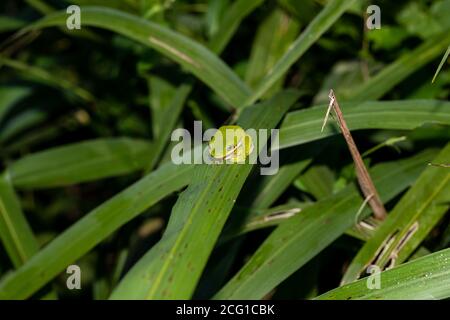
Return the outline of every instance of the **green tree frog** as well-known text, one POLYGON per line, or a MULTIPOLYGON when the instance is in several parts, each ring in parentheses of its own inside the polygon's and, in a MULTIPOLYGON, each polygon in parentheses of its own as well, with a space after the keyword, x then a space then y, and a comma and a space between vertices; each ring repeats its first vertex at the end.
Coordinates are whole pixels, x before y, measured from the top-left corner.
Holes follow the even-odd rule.
POLYGON ((219 161, 226 160, 231 163, 240 163, 244 162, 247 156, 250 155, 253 150, 253 145, 251 136, 247 134, 242 128, 236 125, 221 126, 211 139, 209 143, 209 152, 212 158, 219 161))

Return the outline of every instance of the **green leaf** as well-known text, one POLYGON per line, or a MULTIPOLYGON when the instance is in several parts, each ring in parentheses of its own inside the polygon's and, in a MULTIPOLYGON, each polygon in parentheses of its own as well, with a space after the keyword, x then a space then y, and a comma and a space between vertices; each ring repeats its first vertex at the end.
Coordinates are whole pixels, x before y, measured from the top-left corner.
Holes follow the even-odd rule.
POLYGON ((330 0, 327 4, 295 41, 284 55, 267 74, 259 83, 252 95, 247 99, 243 105, 250 105, 264 95, 289 69, 340 17, 353 3, 356 0, 330 0))
POLYGON ((166 110, 161 114, 157 120, 161 126, 159 129, 158 136, 156 136, 154 140, 153 145, 151 156, 149 161, 150 165, 147 169, 152 169, 156 165, 162 154, 172 131, 177 122, 187 98, 191 90, 191 86, 185 85, 181 85, 176 91, 171 101, 166 110))
POLYGON ((277 174, 268 176, 261 177, 258 186, 258 193, 254 198, 252 202, 252 207, 257 208, 266 208, 270 207, 289 186, 296 177, 302 171, 313 161, 312 157, 289 164, 283 165, 279 170, 277 174))
MULTIPOLYGON (((232 279, 216 294, 215 299, 260 299, 266 294, 334 241, 355 223, 355 219, 363 200, 358 189, 355 185, 350 185, 338 193, 305 208, 301 212, 281 223, 264 242, 250 259, 232 279)), ((423 169, 425 163, 433 157, 434 152, 426 152, 409 159, 390 162, 377 165, 370 171, 375 185, 379 191, 381 199, 385 202, 393 198, 412 183, 423 169)))
POLYGON ((433 84, 435 80, 438 75, 444 64, 447 60, 450 54, 450 46, 449 46, 446 51, 435 73, 432 80, 432 82, 433 84))
MULTIPOLYGON (((408 258, 446 213, 450 205, 450 171, 447 167, 429 166, 396 205, 392 211, 370 240, 365 243, 348 268, 343 279, 343 283, 354 282, 369 264, 375 264, 383 270, 390 264, 399 264, 408 258), (391 243, 387 245, 389 239, 393 239, 391 243)), ((437 163, 450 163, 450 144, 448 144, 432 162, 437 163)))
POLYGON ((147 82, 149 91, 149 105, 151 110, 152 124, 153 138, 156 139, 159 137, 161 131, 164 124, 162 120, 169 107, 172 100, 176 92, 176 88, 168 82, 162 78, 152 75, 147 78, 147 82))
POLYGON ((301 23, 305 23, 313 19, 317 15, 320 10, 320 5, 317 1, 311 0, 307 0, 300 2, 297 0, 278 0, 277 2, 281 7, 292 15, 296 17, 301 23))
POLYGON ((41 68, 33 66, 27 64, 17 60, 13 60, 5 57, 0 56, 0 65, 5 65, 14 69, 22 73, 25 78, 30 78, 34 80, 51 86, 57 88, 65 90, 86 101, 91 102, 95 100, 91 93, 85 89, 78 86, 72 82, 60 76, 57 76, 50 72, 41 68))
POLYGON ((8 32, 16 30, 24 26, 25 22, 23 21, 9 16, 1 15, 0 18, 0 32, 8 32))
POLYGON ((257 180, 257 184, 251 187, 254 194, 251 194, 251 201, 247 201, 251 207, 258 209, 262 209, 270 207, 284 192, 304 169, 309 166, 314 158, 324 146, 315 144, 299 149, 300 148, 295 149, 291 152, 287 152, 287 157, 280 157, 283 164, 277 173, 273 175, 262 176, 257 180))
MULTIPOLYGON (((75 36, 89 40, 93 40, 99 42, 102 40, 101 37, 87 29, 78 30, 73 34, 73 30, 69 30, 65 25, 59 29, 67 35, 71 35, 75 34, 75 36)), ((57 10, 52 6, 41 0, 25 0, 28 4, 41 14, 46 15, 53 13, 57 10)), ((115 0, 108 0, 109 4, 115 0)), ((91 5, 94 5, 91 0, 91 5)), ((74 0, 70 2, 75 2, 74 0)))
MULTIPOLYGON (((276 9, 261 23, 253 43, 245 78, 246 83, 251 87, 254 88, 276 63, 288 49, 297 36, 300 27, 298 22, 280 9, 276 9)), ((267 93, 266 96, 270 96, 274 92, 278 91, 283 86, 284 77, 281 77, 267 93)))
POLYGON ((35 9, 39 12, 43 14, 47 14, 53 12, 54 10, 53 8, 44 1, 40 0, 25 0, 27 4, 34 8, 35 9))
POLYGON ((350 97, 349 100, 351 100, 351 96, 356 87, 360 85, 364 80, 363 74, 361 71, 361 62, 352 60, 350 61, 341 61, 336 63, 327 75, 324 80, 319 91, 315 95, 313 102, 314 105, 327 104, 329 103, 329 94, 331 87, 341 103, 345 97, 350 97))
POLYGON ((4 117, 18 101, 22 100, 22 99, 30 94, 31 90, 25 87, 12 87, 2 86, 0 89, 0 123, 4 117))
MULTIPOLYGON (((194 41, 159 25, 138 17, 109 8, 95 7, 81 7, 81 13, 84 26, 89 26, 98 27, 113 31, 137 41, 160 52, 169 57, 191 72, 211 88, 228 103, 235 107, 240 106, 250 93, 248 88, 226 64, 215 55, 207 49, 194 41)), ((52 26, 61 26, 66 24, 67 15, 65 11, 50 15, 30 26, 25 29, 25 31, 34 30, 52 26)))
MULTIPOLYGON (((411 130, 427 123, 437 123, 450 125, 450 103, 448 102, 433 100, 407 100, 405 101, 392 101, 352 103, 341 103, 341 107, 344 114, 345 119, 350 130, 371 129, 394 129, 411 130)), ((279 148, 281 149, 331 136, 340 133, 336 124, 330 121, 322 133, 320 130, 326 111, 327 106, 319 106, 288 113, 280 128, 280 141, 279 148)))
POLYGON ((403 27, 387 25, 383 24, 383 27, 379 29, 370 30, 370 32, 367 32, 367 38, 369 42, 374 50, 393 50, 400 46, 405 39, 408 38, 409 34, 403 27))
POLYGON ((269 227, 276 226, 288 219, 292 218, 294 215, 301 214, 302 210, 312 203, 305 203, 294 201, 288 203, 267 209, 260 209, 236 207, 234 210, 236 211, 236 215, 240 214, 244 214, 250 211, 245 220, 246 221, 238 220, 239 224, 235 223, 234 225, 231 223, 226 226, 224 233, 219 242, 225 242, 240 235, 256 230, 269 227))
POLYGON ((433 60, 447 47, 450 42, 450 32, 446 32, 435 36, 423 43, 415 49, 409 52, 388 66, 378 73, 368 81, 359 86, 355 90, 347 100, 358 101, 375 100, 380 98, 386 94, 390 89, 412 74, 417 70, 433 60))
POLYGON ((445 249, 401 265, 397 267, 380 273, 380 289, 368 289, 367 283, 369 279, 363 279, 338 288, 330 291, 316 298, 323 300, 327 299, 338 300, 361 299, 406 300, 445 299, 450 297, 450 249, 445 249))
POLYGON ((318 200, 324 199, 332 194, 335 181, 334 173, 327 166, 323 165, 315 165, 309 169, 298 178, 295 182, 300 184, 305 187, 306 191, 310 193, 318 200))
POLYGON ((41 110, 35 109, 29 109, 16 115, 7 121, 4 126, 0 131, 0 142, 5 145, 9 142, 12 142, 12 138, 26 130, 32 127, 43 123, 47 119, 48 115, 47 113, 41 110))
POLYGON ((71 0, 70 2, 78 5, 82 8, 86 6, 96 6, 107 7, 123 11, 132 13, 137 11, 138 5, 135 1, 112 0, 71 0))
POLYGON ((34 254, 39 250, 38 244, 24 215, 21 208, 20 202, 12 186, 9 178, 7 174, 2 174, 0 177, 0 236, 7 253, 16 268, 24 263, 34 254))
MULTIPOLYGON (((431 13, 429 8, 423 3, 412 1, 407 3, 397 15, 397 20, 401 26, 405 29, 412 35, 419 36, 424 39, 428 38, 433 35, 442 31, 445 30, 445 26, 436 19, 431 13), (411 23, 412 20, 415 23, 411 23)), ((438 3, 443 1, 435 1, 438 3)), ((447 18, 448 21, 448 15, 447 18)))
POLYGON ((0 299, 24 299, 29 297, 74 262, 123 225, 171 193, 187 185, 191 178, 193 166, 189 165, 176 165, 169 163, 143 178, 90 212, 61 234, 18 269, 2 279, 0 283, 0 299))
POLYGON ((12 183, 19 188, 45 188, 70 185, 95 180, 102 178, 126 174, 143 168, 148 165, 149 159, 153 151, 152 145, 144 140, 125 138, 111 138, 107 139, 98 139, 80 142, 53 148, 25 156, 9 165, 7 169, 11 177, 12 183))
POLYGON ((222 52, 233 36, 237 30, 241 21, 265 1, 263 0, 238 0, 233 2, 233 3, 228 10, 222 20, 218 30, 214 34, 211 39, 209 46, 212 51, 218 54, 222 52))
MULTIPOLYGON (((251 164, 237 164, 213 165, 203 164, 196 167, 192 175, 192 180, 189 186, 182 194, 173 208, 167 228, 162 238, 130 271, 115 290, 111 298, 116 299, 135 299, 139 298, 154 299, 187 299, 192 295, 203 269, 226 220, 245 181, 252 168, 251 164)), ((240 117, 238 124, 245 129, 269 129, 274 127, 288 109, 298 98, 298 93, 294 91, 284 91, 264 103, 252 107, 246 108, 240 117)), ((258 141, 259 151, 266 141, 258 141)))
POLYGON ((220 24, 227 9, 230 5, 230 0, 212 0, 208 2, 208 4, 204 18, 206 33, 210 39, 218 30, 220 24))

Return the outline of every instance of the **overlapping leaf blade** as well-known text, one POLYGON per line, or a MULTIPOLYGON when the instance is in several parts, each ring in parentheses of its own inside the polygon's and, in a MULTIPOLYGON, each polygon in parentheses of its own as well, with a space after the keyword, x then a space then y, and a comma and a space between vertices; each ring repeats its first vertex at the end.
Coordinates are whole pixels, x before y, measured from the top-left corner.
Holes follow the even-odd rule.
POLYGON ((0 283, 0 299, 23 299, 29 297, 69 265, 85 254, 113 232, 164 197, 188 184, 193 167, 189 165, 176 165, 169 163, 143 178, 93 210, 61 234, 18 269, 2 279, 0 283))
MULTIPOLYGON (((400 200, 384 222, 379 228, 371 239, 367 241, 351 263, 346 272, 343 279, 343 283, 348 283, 356 280, 368 265, 372 263, 377 253, 383 251, 377 259, 379 259, 378 266, 382 269, 386 268, 388 263, 400 264, 411 255, 411 254, 424 239, 440 220, 447 211, 450 205, 450 172, 447 168, 435 166, 428 166, 412 187, 400 200), (392 236, 396 237, 392 243, 384 250, 383 244, 387 245, 386 239, 392 236), (402 239, 406 239, 403 245, 397 253, 396 249, 400 244, 402 239), (410 232, 412 227, 414 231, 410 232), (391 257, 394 261, 390 261, 391 257)), ((435 163, 450 163, 450 144, 448 144, 432 162, 435 163)))
MULTIPOLYGON (((179 198, 172 211, 168 226, 163 237, 131 270, 122 281, 112 295, 112 299, 186 299, 191 297, 198 280, 223 226, 248 175, 252 168, 252 164, 211 165, 203 164, 196 167, 190 185, 179 198)), ((273 128, 292 104, 297 100, 298 93, 294 91, 286 91, 278 94, 273 98, 262 104, 247 108, 242 114, 238 122, 240 126, 247 129, 251 128, 256 130, 273 128)), ((260 140, 258 144, 259 151, 264 146, 265 142, 260 140)))
POLYGON ((24 263, 39 250, 39 247, 36 239, 21 209, 20 201, 13 188, 10 180, 7 174, 2 174, 0 177, 0 238, 14 266, 18 267, 24 263))
MULTIPOLYGON (((363 200, 356 186, 351 185, 334 195, 305 208, 301 213, 280 224, 263 243, 256 252, 244 266, 218 293, 214 298, 218 299, 260 299, 295 271, 326 247, 355 223, 355 219, 363 200)), ((428 161, 433 158, 434 153, 426 152, 412 158, 378 165, 371 170, 371 175, 383 201, 389 200, 413 183, 428 161)))
POLYGON ((258 84, 251 96, 242 105, 249 105, 256 101, 264 95, 288 70, 322 35, 324 33, 331 27, 346 10, 352 6, 355 0, 330 0, 327 4, 295 41, 284 55, 258 84))
MULTIPOLYGON (((126 36, 156 50, 169 57, 191 72, 214 90, 220 96, 234 107, 240 106, 250 93, 248 88, 227 65, 209 50, 196 42, 180 34, 174 32, 155 23, 150 22, 136 16, 113 9, 100 7, 83 7, 81 12, 83 17, 83 25, 104 28, 126 36)), ((65 25, 67 17, 66 12, 60 12, 48 16, 30 26, 25 30, 36 30, 47 27, 65 25)))
POLYGON ((401 265, 397 267, 373 276, 379 276, 380 288, 374 289, 370 289, 368 285, 368 279, 363 279, 335 289, 315 298, 323 300, 329 299, 336 300, 362 299, 407 300, 426 300, 445 299, 450 297, 450 249, 445 249, 401 265))
POLYGON ((45 188, 75 184, 128 173, 144 168, 147 164, 153 151, 153 146, 144 140, 125 138, 111 138, 84 141, 53 148, 25 156, 9 165, 8 172, 14 185, 21 188, 45 188))
MULTIPOLYGON (((342 103, 341 106, 345 119, 350 130, 371 129, 393 129, 410 130, 428 123, 438 123, 446 125, 450 125, 450 103, 436 100, 403 100, 405 101, 356 102, 342 103)), ((329 122, 322 133, 320 130, 326 111, 326 106, 319 106, 288 113, 280 128, 280 141, 279 148, 281 149, 327 137, 332 135, 339 134, 339 129, 335 123, 329 122)))
POLYGON ((263 0, 237 0, 232 3, 225 15, 217 31, 210 40, 209 46, 212 51, 219 54, 224 50, 227 44, 230 40, 236 31, 241 21, 254 10, 265 1, 263 0))

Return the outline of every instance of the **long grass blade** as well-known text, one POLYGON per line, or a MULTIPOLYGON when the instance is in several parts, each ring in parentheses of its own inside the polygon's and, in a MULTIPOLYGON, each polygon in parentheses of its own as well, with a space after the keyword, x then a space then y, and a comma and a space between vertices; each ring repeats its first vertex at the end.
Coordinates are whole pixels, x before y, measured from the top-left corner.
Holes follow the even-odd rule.
POLYGON ((127 138, 108 138, 84 141, 53 148, 25 156, 10 164, 7 170, 15 187, 30 189, 64 186, 96 180, 103 178, 121 175, 142 169, 146 167, 153 151, 153 145, 143 140, 127 138))
POLYGON ((284 55, 258 84, 253 93, 249 98, 245 100, 244 106, 252 104, 264 95, 288 70, 330 27, 334 24, 345 11, 353 5, 354 0, 330 0, 327 4, 295 41, 284 55))
POLYGON ((0 299, 24 299, 29 297, 74 262, 123 225, 171 193, 187 185, 191 177, 193 167, 189 165, 176 165, 169 163, 148 175, 107 201, 90 212, 51 242, 18 269, 2 279, 0 283, 0 299))
MULTIPOLYGON (((111 299, 186 299, 191 297, 203 269, 226 220, 244 183, 252 168, 251 164, 210 165, 202 164, 195 168, 190 185, 182 194, 173 208, 170 220, 162 239, 131 269, 113 293, 111 299)), ((298 93, 294 91, 286 91, 278 94, 273 98, 262 104, 247 108, 242 114, 238 123, 242 128, 265 129, 273 128, 292 104, 297 100, 298 93)), ((260 150, 266 141, 257 141, 260 150)))
POLYGON ((435 73, 432 80, 432 83, 434 83, 434 82, 437 77, 443 66, 447 60, 450 54, 450 46, 449 46, 446 51, 435 73))
MULTIPOLYGON (((415 183, 401 199, 371 239, 365 243, 348 268, 343 279, 343 283, 348 283, 356 280, 371 263, 383 269, 401 263, 408 258, 440 220, 447 211, 450 205, 450 170, 440 167, 428 166, 415 183), (395 237, 388 247, 385 240, 391 236, 395 237), (377 258, 377 252, 382 252, 377 258)), ((433 163, 450 163, 450 144, 448 144, 433 161, 433 163)))
POLYGON ((431 254, 373 276, 379 276, 380 288, 370 289, 368 282, 372 279, 363 279, 335 289, 323 294, 316 298, 319 300, 354 300, 368 299, 373 300, 428 300, 445 299, 450 297, 450 249, 446 249, 431 254))
MULTIPOLYGON (((345 115, 346 120, 350 130, 373 129, 390 129, 411 130, 427 123, 439 123, 445 125, 450 125, 450 103, 436 100, 405 100, 405 101, 355 102, 342 103, 342 109, 345 115)), ((279 148, 281 149, 328 137, 339 133, 339 130, 335 123, 329 122, 322 133, 320 130, 326 110, 326 106, 320 106, 292 112, 287 115, 280 128, 280 139, 279 148)))
POLYGON ((219 54, 223 51, 237 30, 241 21, 265 1, 263 0, 238 0, 233 2, 228 10, 225 15, 220 25, 218 30, 214 34, 210 40, 209 46, 212 51, 219 54))
POLYGON ((380 98, 393 87, 409 76, 415 71, 427 64, 440 55, 447 46, 450 41, 450 32, 445 32, 445 33, 437 35, 428 40, 410 52, 386 67, 372 78, 357 88, 347 100, 358 101, 375 100, 380 98))
POLYGON ((0 236, 7 253, 15 267, 19 267, 23 264, 40 249, 36 239, 21 209, 20 201, 13 188, 7 174, 2 174, 0 177, 0 236))
MULTIPOLYGON (((188 70, 210 87, 227 102, 235 107, 239 106, 250 94, 250 90, 226 64, 210 51, 201 45, 186 37, 161 26, 138 17, 114 9, 99 7, 83 7, 81 11, 83 18, 83 25, 102 28, 110 30, 128 37, 156 50, 172 59, 188 70)), ((48 16, 28 27, 23 31, 35 30, 48 27, 65 25, 67 17, 66 12, 60 12, 48 16)))
MULTIPOLYGON (((279 225, 264 242, 250 259, 230 281, 216 294, 215 299, 260 299, 340 236, 355 223, 355 218, 363 200, 356 186, 350 185, 333 196, 320 201, 303 209, 301 213, 295 215, 279 225)), ((433 158, 434 152, 426 152, 409 159, 377 165, 370 171, 381 198, 385 202, 391 199, 414 182, 429 160, 433 158)))

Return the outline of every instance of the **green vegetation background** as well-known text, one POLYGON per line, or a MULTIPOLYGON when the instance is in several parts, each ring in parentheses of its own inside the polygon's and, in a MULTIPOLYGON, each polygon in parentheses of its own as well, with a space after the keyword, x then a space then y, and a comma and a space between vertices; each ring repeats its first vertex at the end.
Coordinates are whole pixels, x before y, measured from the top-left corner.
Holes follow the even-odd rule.
POLYGON ((450 232, 448 210, 450 202, 450 102, 450 70, 446 62, 450 43, 450 1, 247 0, 175 1, 167 0, 23 1, 5 0, 0 5, 0 151, 1 163, 0 200, 0 299, 108 299, 178 299, 201 298, 236 299, 308 299, 316 297, 334 299, 363 298, 374 299, 449 298, 450 292, 450 232), (192 128, 194 120, 202 120, 204 130, 235 122, 245 128, 280 128, 280 172, 273 176, 260 176, 252 166, 174 166, 170 160, 170 134, 176 127, 192 128), (372 221, 375 227, 362 229, 355 222, 370 215, 368 207, 360 210, 364 200, 357 187, 352 159, 332 119, 322 134, 320 130, 331 87, 335 91, 352 132, 390 216, 384 221, 372 221), (368 264, 375 263, 383 269, 392 263, 400 266, 382 273, 380 290, 368 290, 365 280, 356 281, 368 264), (81 6, 81 30, 67 30, 65 9, 72 3, 81 6), (77 263, 82 269, 82 290, 67 290, 67 266, 77 263), (381 7, 381 30, 363 28, 370 3, 381 7), (394 241, 379 255, 388 238, 394 241), (431 82, 442 60, 436 80, 431 82))

